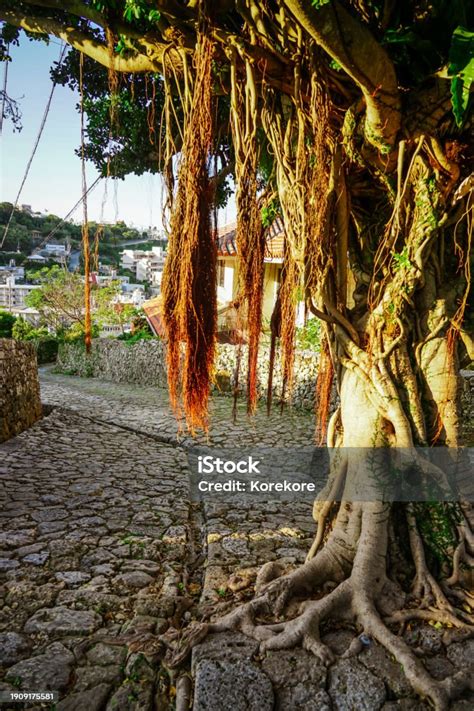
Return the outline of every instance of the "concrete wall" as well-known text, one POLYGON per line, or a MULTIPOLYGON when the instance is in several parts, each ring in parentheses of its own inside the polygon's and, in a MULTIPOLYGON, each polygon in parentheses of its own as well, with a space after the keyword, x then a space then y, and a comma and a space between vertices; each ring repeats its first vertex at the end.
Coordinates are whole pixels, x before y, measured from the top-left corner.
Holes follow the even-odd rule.
POLYGON ((33 345, 29 343, 16 341, 12 339, 0 339, 0 443, 15 436, 32 425, 41 417, 41 407, 36 355, 33 345))

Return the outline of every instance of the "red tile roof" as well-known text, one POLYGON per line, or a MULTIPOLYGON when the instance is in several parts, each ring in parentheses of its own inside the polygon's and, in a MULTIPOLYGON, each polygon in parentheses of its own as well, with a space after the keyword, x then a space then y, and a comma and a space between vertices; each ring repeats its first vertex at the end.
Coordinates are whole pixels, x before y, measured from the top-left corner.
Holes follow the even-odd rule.
MULTIPOLYGON (((266 242, 265 259, 270 260, 282 260, 284 248, 284 231, 282 219, 277 218, 267 230, 266 242)), ((231 223, 219 229, 218 234, 218 257, 238 256, 238 247, 236 239, 236 223, 231 223)))

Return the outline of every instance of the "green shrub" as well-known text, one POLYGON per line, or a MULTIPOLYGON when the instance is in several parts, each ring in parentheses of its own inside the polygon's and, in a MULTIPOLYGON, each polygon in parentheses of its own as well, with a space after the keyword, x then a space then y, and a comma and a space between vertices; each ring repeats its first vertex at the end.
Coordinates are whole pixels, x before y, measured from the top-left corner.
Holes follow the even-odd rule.
POLYGON ((59 340, 57 337, 49 333, 45 327, 41 327, 37 328, 22 318, 18 318, 12 328, 12 337, 18 340, 31 342, 35 348, 37 355, 38 364, 43 364, 55 361, 57 357, 59 340))
POLYGON ((12 338, 12 331, 17 321, 16 317, 11 314, 7 312, 2 310, 0 313, 0 338, 12 338))
POLYGON ((301 350, 311 350, 319 352, 321 339, 321 323, 319 319, 315 318, 309 318, 304 326, 296 329, 296 340, 297 348, 301 350))
POLYGON ((125 333, 118 336, 116 340, 121 340, 125 342, 130 345, 132 345, 142 340, 151 340, 155 337, 148 332, 143 330, 138 330, 133 333, 125 333))
POLYGON ((55 362, 57 357, 58 352, 59 342, 57 338, 53 336, 42 338, 37 338, 32 341, 36 349, 38 364, 43 364, 53 362, 55 362))
MULTIPOLYGON (((82 324, 76 322, 66 330, 63 334, 63 340, 68 343, 84 342, 85 337, 84 330, 82 324)), ((92 338, 97 338, 99 335, 99 328, 97 324, 93 324, 91 330, 91 334, 92 338)))
POLYGON ((48 330, 44 327, 36 327, 23 318, 19 317, 13 327, 12 332, 12 337, 17 340, 28 341, 40 338, 46 338, 50 336, 48 330))

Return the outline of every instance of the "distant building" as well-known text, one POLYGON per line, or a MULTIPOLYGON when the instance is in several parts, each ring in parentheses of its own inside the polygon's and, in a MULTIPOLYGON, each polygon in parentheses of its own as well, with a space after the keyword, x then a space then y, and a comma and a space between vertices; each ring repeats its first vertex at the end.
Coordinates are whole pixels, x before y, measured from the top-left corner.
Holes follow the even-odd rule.
POLYGON ((36 248, 28 258, 29 261, 33 261, 39 263, 51 260, 61 264, 65 264, 68 257, 69 257, 71 249, 70 244, 48 243, 36 248))
POLYGON ((99 274, 111 277, 112 279, 116 279, 117 277, 117 269, 114 267, 110 265, 99 262, 99 274))
POLYGON ((156 279, 155 274, 163 272, 166 254, 160 246, 154 246, 151 251, 147 251, 128 249, 124 250, 121 254, 121 264, 122 268, 132 271, 138 281, 147 281, 156 285, 156 279))
POLYGON ((126 276, 119 276, 111 274, 98 274, 95 272, 91 272, 91 282, 101 287, 110 286, 111 284, 119 282, 121 286, 129 284, 130 277, 126 276))
POLYGON ((136 287, 132 290, 124 291, 115 297, 114 302, 119 303, 125 305, 131 305, 137 308, 141 306, 145 301, 145 293, 143 288, 138 285, 133 285, 136 287))
POLYGON ((25 300, 29 293, 34 289, 39 288, 38 285, 26 284, 17 284, 14 276, 8 276, 4 284, 0 284, 0 307, 9 311, 13 311, 15 309, 23 309, 26 305, 25 300))
POLYGON ((40 325, 41 317, 39 312, 35 309, 31 307, 17 308, 14 307, 9 310, 15 317, 23 319, 32 325, 36 327, 40 325))
POLYGON ((120 291, 114 298, 114 303, 129 304, 138 307, 145 301, 145 287, 141 284, 133 283, 129 283, 129 277, 123 276, 114 276, 116 277, 101 275, 94 272, 91 275, 91 283, 101 287, 106 287, 118 282, 120 285, 120 291))
POLYGON ((25 275, 25 271, 24 267, 16 266, 15 260, 11 259, 8 266, 0 266, 0 283, 6 283, 7 278, 11 276, 15 277, 16 280, 20 281, 24 280, 25 275))
POLYGON ((41 251, 45 256, 51 255, 52 256, 66 256, 68 252, 66 244, 52 243, 46 243, 41 251))

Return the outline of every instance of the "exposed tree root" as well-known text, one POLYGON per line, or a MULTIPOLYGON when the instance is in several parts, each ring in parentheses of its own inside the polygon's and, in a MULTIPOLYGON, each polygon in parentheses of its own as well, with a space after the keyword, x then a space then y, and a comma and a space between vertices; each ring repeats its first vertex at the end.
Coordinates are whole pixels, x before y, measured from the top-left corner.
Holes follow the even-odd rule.
MULTIPOLYGON (((437 711, 447 709, 451 700, 464 692, 472 683, 468 673, 463 672, 443 681, 433 679, 413 649, 389 627, 398 626, 403 628, 409 620, 435 621, 452 628, 465 638, 474 632, 474 619, 449 603, 445 585, 443 589, 434 579, 427 567, 420 536, 413 520, 413 513, 409 511, 410 541, 416 568, 415 594, 422 597, 424 607, 399 610, 383 618, 384 598, 388 585, 394 585, 386 577, 387 530, 390 507, 382 503, 341 504, 335 524, 324 545, 313 558, 296 570, 286 573, 284 564, 273 562, 263 567, 257 578, 256 595, 253 599, 196 631, 198 640, 207 632, 219 632, 237 629, 260 642, 260 651, 288 649, 299 645, 312 653, 326 666, 335 662, 334 653, 320 640, 321 624, 329 620, 350 622, 357 625, 361 632, 345 653, 346 657, 360 653, 372 638, 383 646, 402 666, 408 680, 419 695, 430 700, 437 711), (321 596, 329 584, 332 589, 321 596), (357 546, 351 545, 351 541, 357 541, 357 546)), ((178 657, 183 660, 184 654, 182 650, 178 657)))

